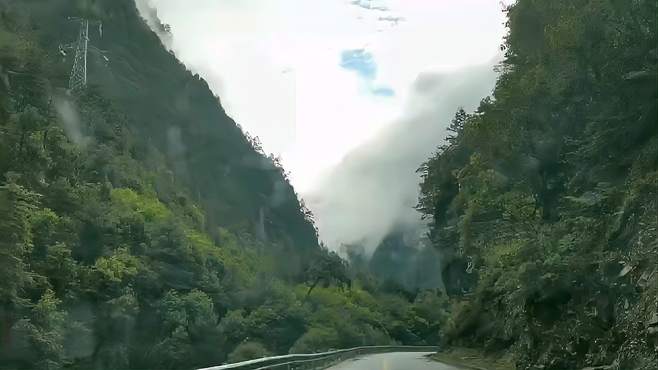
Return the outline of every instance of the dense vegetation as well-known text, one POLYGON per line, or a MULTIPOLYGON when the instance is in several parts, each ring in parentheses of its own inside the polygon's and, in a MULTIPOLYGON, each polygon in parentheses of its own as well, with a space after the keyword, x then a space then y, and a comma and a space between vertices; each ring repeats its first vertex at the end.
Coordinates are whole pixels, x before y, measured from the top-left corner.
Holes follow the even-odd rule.
POLYGON ((188 72, 161 44, 137 14, 132 0, 71 1, 67 0, 3 0, 0 9, 0 369, 187 369, 266 355, 388 343, 424 344, 437 342, 440 322, 445 319, 445 301, 439 293, 398 294, 401 289, 352 279, 345 262, 319 245, 310 214, 298 199, 276 160, 263 155, 256 140, 248 138, 227 115, 204 81, 188 72), (82 16, 103 21, 103 38, 92 28, 91 41, 109 52, 109 66, 90 53, 88 89, 74 95, 65 90, 72 61, 58 52, 57 45, 77 37, 77 24, 67 21, 67 16, 82 16))
POLYGON ((457 111, 446 142, 419 170, 423 177, 419 209, 431 219, 431 240, 444 257, 442 271, 446 288, 454 304, 444 340, 447 344, 477 347, 492 353, 513 353, 519 369, 579 369, 587 366, 605 369, 658 369, 658 213, 657 16, 656 0, 520 0, 508 9, 510 31, 504 44, 505 57, 499 68, 501 73, 492 96, 484 99, 475 113, 457 111))
POLYGON ((513 354, 519 369, 574 369, 592 366, 614 369, 654 369, 658 367, 658 103, 657 3, 653 0, 520 0, 508 9, 510 32, 503 46, 505 57, 493 96, 484 99, 476 112, 457 111, 445 144, 420 169, 423 178, 419 208, 431 221, 430 240, 443 259, 440 268, 430 264, 432 257, 400 247, 406 243, 396 232, 386 239, 369 262, 352 258, 352 267, 319 245, 310 213, 298 199, 275 158, 270 158, 226 115, 204 81, 190 73, 167 52, 137 14, 132 0, 0 0, 0 369, 168 369, 191 368, 266 355, 385 343, 465 345, 496 354, 513 354), (72 14, 104 21, 104 37, 91 40, 110 53, 109 66, 90 56, 90 86, 78 95, 65 92, 72 59, 61 56, 56 45, 77 37, 77 26, 65 19, 72 14), (428 281, 429 270, 440 269, 450 301, 432 290, 410 293, 404 288, 428 281), (412 268, 395 270, 393 255, 417 264, 412 268), (371 272, 387 282, 372 280, 371 272))

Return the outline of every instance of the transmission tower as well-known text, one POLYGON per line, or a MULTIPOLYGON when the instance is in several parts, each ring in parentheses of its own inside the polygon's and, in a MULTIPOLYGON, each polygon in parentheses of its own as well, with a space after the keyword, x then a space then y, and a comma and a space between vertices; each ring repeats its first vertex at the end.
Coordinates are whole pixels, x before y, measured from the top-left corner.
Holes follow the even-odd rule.
MULTIPOLYGON (((77 41, 67 44, 59 46, 59 51, 63 56, 67 56, 69 51, 75 51, 74 61, 69 81, 69 90, 72 92, 78 92, 84 89, 87 84, 87 73, 88 55, 90 51, 98 54, 104 59, 105 63, 109 63, 109 59, 105 54, 107 53, 99 49, 90 44, 89 31, 90 21, 84 18, 74 18, 72 17, 68 20, 79 22, 79 33, 77 41)), ((102 23, 96 21, 100 37, 102 38, 102 23)))

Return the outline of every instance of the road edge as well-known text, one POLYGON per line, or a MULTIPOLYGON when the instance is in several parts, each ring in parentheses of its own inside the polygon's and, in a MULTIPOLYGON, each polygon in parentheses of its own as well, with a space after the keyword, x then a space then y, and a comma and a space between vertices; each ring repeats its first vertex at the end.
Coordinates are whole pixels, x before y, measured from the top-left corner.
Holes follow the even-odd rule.
POLYGON ((459 348, 446 348, 448 349, 437 351, 436 353, 427 356, 430 360, 443 363, 466 370, 516 370, 516 366, 510 362, 500 358, 494 358, 485 355, 479 351, 473 349, 459 348), (481 365, 481 361, 492 364, 493 365, 485 368, 481 365))

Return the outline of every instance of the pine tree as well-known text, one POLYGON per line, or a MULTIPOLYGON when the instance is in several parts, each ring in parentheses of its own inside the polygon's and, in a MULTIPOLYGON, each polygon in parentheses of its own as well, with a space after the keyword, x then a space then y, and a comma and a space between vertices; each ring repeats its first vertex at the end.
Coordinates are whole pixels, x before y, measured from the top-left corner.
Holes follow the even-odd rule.
POLYGON ((455 114, 455 115, 447 129, 448 135, 445 140, 447 143, 439 148, 443 151, 449 150, 457 146, 461 139, 461 135, 464 130, 464 127, 468 116, 464 109, 460 107, 455 114))

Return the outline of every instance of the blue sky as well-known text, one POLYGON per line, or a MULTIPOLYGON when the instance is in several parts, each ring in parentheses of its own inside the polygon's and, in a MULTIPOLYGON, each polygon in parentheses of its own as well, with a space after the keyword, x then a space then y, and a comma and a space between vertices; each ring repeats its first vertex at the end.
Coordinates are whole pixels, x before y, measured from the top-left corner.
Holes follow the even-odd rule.
POLYGON ((377 67, 372 54, 363 49, 355 49, 353 50, 346 50, 342 52, 340 66, 348 70, 354 70, 361 78, 368 80, 374 80, 377 75, 377 67))
POLYGON ((360 79, 365 91, 371 95, 379 97, 391 97, 395 96, 395 91, 390 87, 377 84, 377 64, 373 55, 373 54, 363 49, 354 49, 350 50, 344 50, 341 54, 341 61, 340 66, 344 69, 355 72, 360 79))

